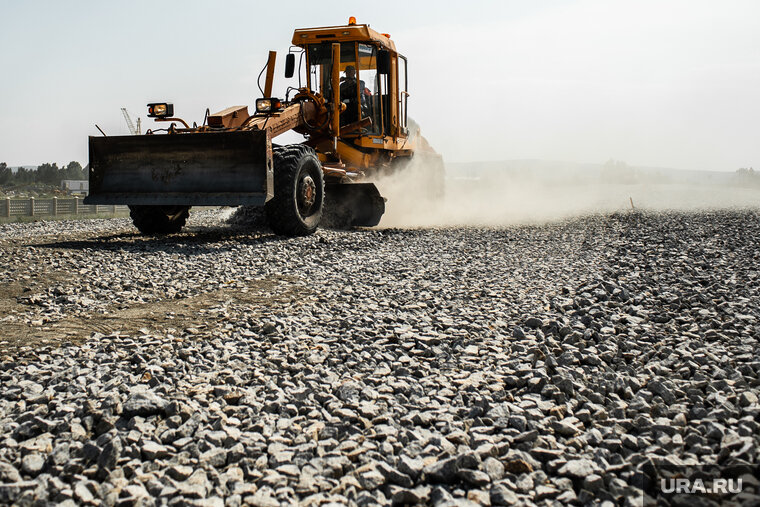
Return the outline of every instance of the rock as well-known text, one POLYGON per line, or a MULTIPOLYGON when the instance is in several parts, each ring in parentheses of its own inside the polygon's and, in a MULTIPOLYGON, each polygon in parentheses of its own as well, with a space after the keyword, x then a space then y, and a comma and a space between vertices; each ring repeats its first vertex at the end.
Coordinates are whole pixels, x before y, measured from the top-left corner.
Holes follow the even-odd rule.
POLYGON ((377 470, 374 468, 363 472, 359 474, 357 478, 362 488, 366 490, 371 491, 375 490, 381 486, 386 483, 386 478, 377 470))
POLYGON ((246 503, 255 507, 279 507, 280 503, 269 488, 263 488, 258 491, 251 497, 246 497, 246 503))
POLYGON ((515 482, 515 486, 518 491, 526 494, 531 492, 535 487, 535 483, 532 474, 521 474, 515 482))
POLYGON ((73 439, 77 441, 85 441, 87 437, 87 432, 81 424, 77 423, 72 423, 70 429, 71 434, 73 439))
POLYGON ((656 394, 660 395, 665 403, 670 404, 674 403, 676 401, 676 397, 673 393, 672 389, 663 382, 659 380, 652 380, 647 386, 649 390, 656 394))
MULTIPOLYGON (((384 505, 388 502, 385 496, 381 491, 376 491, 371 493, 367 492, 362 492, 357 495, 356 504, 360 507, 374 507, 378 505, 384 505)), ((348 505, 347 499, 333 496, 334 503, 326 505, 348 505)))
POLYGON ((150 497, 150 495, 143 485, 139 484, 129 484, 122 489, 120 494, 120 498, 127 499, 131 502, 141 499, 150 497))
POLYGON ((86 442, 82 448, 82 455, 86 461, 93 461, 97 459, 100 455, 102 450, 95 444, 91 442, 86 442))
POLYGON ((456 456, 456 465, 457 469, 476 469, 480 467, 481 463, 481 458, 476 453, 472 452, 466 452, 456 456))
POLYGON ((228 451, 227 456, 227 462, 231 464, 237 463, 243 459, 247 456, 247 452, 244 445, 241 443, 237 443, 231 447, 228 451))
POLYGON ((629 449, 634 450, 638 450, 639 446, 638 443, 638 439, 632 435, 627 434, 623 434, 620 439, 622 445, 629 449))
POLYGON ((194 471, 188 479, 184 481, 176 483, 177 492, 181 495, 190 498, 205 498, 212 487, 204 470, 200 469, 194 471))
POLYGON ((544 485, 540 485, 535 488, 533 497, 535 501, 539 501, 549 499, 558 496, 559 492, 557 489, 550 486, 544 485))
POLYGON ((21 475, 15 467, 9 463, 0 461, 0 482, 5 483, 14 483, 22 481, 21 475))
POLYGON ((216 468, 220 468, 224 467, 227 461, 227 450, 222 448, 213 448, 202 454, 200 458, 201 463, 205 463, 211 466, 216 468))
POLYGON ((480 487, 485 486, 489 484, 491 480, 488 474, 484 472, 477 470, 459 469, 456 476, 466 483, 472 486, 476 487, 480 487))
POLYGON ((193 467, 182 465, 175 465, 166 469, 166 474, 176 481, 183 481, 192 475, 193 471, 193 467))
POLYGON ((436 462, 423 468, 423 474, 429 481, 441 483, 454 483, 457 479, 457 473, 458 469, 456 457, 451 457, 436 462))
POLYGON ((527 427, 527 420, 524 416, 520 415, 511 415, 508 420, 510 427, 514 428, 521 432, 525 431, 527 427))
POLYGON ((494 484, 491 488, 489 492, 491 506, 506 506, 517 505, 518 503, 522 503, 517 495, 503 484, 494 484))
POLYGON ((204 485, 198 484, 191 484, 187 482, 187 481, 176 483, 176 493, 181 496, 192 499, 195 498, 200 499, 206 497, 207 493, 207 489, 204 485))
POLYGON ((483 469, 488 475, 491 481, 494 482, 501 480, 504 476, 505 471, 505 467, 500 460, 493 457, 489 457, 484 460, 482 465, 483 469))
POLYGON ((466 499, 474 504, 478 506, 487 505, 491 505, 490 498, 490 494, 482 490, 472 489, 467 491, 466 499))
POLYGON ((535 447, 529 450, 531 457, 532 457, 541 462, 548 462, 554 460, 563 456, 564 452, 558 449, 547 449, 539 447, 535 447))
POLYGON ((129 396, 129 397, 123 405, 123 415, 127 417, 141 416, 146 417, 159 414, 164 414, 169 406, 169 402, 157 395, 151 391, 137 391, 129 396))
POLYGON ((430 500, 434 506, 442 506, 453 503, 454 499, 451 495, 447 490, 440 486, 435 486, 431 491, 430 496, 430 500))
POLYGON ((416 458, 411 458, 403 454, 399 459, 397 465, 399 471, 408 476, 415 482, 423 471, 424 465, 423 460, 416 458))
POLYGON ((571 437, 576 435, 580 432, 578 428, 574 425, 564 420, 552 422, 551 426, 555 433, 562 436, 567 437, 571 437))
POLYGON ((529 473, 533 471, 533 468, 531 464, 522 459, 513 459, 506 462, 504 466, 505 470, 510 473, 516 474, 529 473))
POLYGON ((147 441, 149 442, 144 443, 141 449, 143 455, 146 460, 150 460, 163 459, 169 457, 169 453, 167 448, 162 445, 152 441, 147 441))
POLYGON ((357 403, 359 400, 361 389, 361 385, 355 382, 346 382, 338 387, 335 391, 335 395, 341 400, 346 402, 350 402, 357 403))
POLYGON ((38 475, 43 469, 45 465, 45 458, 41 455, 37 453, 30 453, 22 458, 22 471, 26 474, 34 476, 38 475))
POLYGON ((525 326, 532 329, 536 329, 542 326, 542 321, 539 319, 535 317, 529 317, 525 322, 525 326))
POLYGON ((33 481, 21 481, 17 482, 7 483, 0 484, 0 502, 7 504, 13 504, 25 491, 33 489, 37 487, 37 482, 33 481))
POLYGON ((95 496, 90 486, 89 485, 89 481, 78 481, 74 486, 73 490, 74 496, 80 503, 86 504, 95 502, 95 496))
POLYGON ((375 464, 375 468, 385 479, 386 483, 395 484, 407 488, 411 488, 413 485, 413 480, 407 475, 392 467, 384 462, 380 461, 375 464))
POLYGON ((69 462, 70 458, 70 454, 69 450, 70 448, 69 443, 63 442, 58 444, 57 444, 50 455, 49 459, 52 464, 55 465, 61 466, 69 462))
POLYGON ((592 461, 588 459, 574 459, 576 460, 571 460, 566 463, 560 468, 558 473, 561 475, 577 479, 583 479, 599 471, 599 467, 592 461))
POLYGON ((97 463, 100 468, 106 470, 112 470, 121 456, 123 448, 121 443, 118 437, 114 437, 106 443, 99 455, 97 463))
POLYGON ((583 489, 584 489, 590 492, 595 493, 603 487, 604 483, 602 477, 596 473, 592 473, 583 479, 583 489))
POLYGON ((748 407, 754 405, 758 403, 758 396, 753 392, 749 391, 745 391, 740 394, 739 399, 739 405, 742 407, 748 407))
POLYGON ((421 505, 426 504, 430 501, 431 487, 422 485, 412 489, 397 487, 392 487, 391 492, 391 500, 393 504, 400 505, 421 505))
POLYGON ((535 441, 538 436, 538 430, 528 430, 530 431, 525 431, 514 437, 513 441, 516 443, 531 442, 535 441))

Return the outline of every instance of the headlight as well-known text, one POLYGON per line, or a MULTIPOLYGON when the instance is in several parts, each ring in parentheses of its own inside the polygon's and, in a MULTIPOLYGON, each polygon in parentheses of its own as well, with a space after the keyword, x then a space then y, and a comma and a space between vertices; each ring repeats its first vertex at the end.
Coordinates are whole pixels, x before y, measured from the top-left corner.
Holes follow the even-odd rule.
POLYGON ((256 100, 256 111, 260 113, 272 112, 278 110, 282 108, 282 104, 280 100, 275 98, 263 98, 256 100))
POLYGON ((271 99, 257 99, 256 104, 256 108, 257 112, 267 112, 271 110, 271 99))
POLYGON ((148 105, 148 117, 171 117, 174 113, 173 104, 167 103, 152 103, 148 105))

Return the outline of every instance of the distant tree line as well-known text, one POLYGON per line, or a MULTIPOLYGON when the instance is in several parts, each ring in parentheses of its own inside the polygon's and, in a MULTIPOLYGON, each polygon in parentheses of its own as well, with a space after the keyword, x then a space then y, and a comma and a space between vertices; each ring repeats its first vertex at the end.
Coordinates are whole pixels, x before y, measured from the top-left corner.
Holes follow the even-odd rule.
POLYGON ((15 173, 7 165, 5 162, 0 162, 0 185, 5 186, 12 186, 32 184, 45 184, 49 185, 60 186, 61 180, 67 179, 72 180, 83 180, 87 179, 87 175, 79 162, 72 161, 64 167, 60 167, 55 163, 46 163, 42 164, 35 169, 27 169, 23 167, 19 167, 15 173))
POLYGON ((637 171, 631 167, 624 161, 609 159, 603 166, 601 176, 604 182, 612 183, 633 184, 639 182, 639 175, 637 171))
POLYGON ((756 171, 752 167, 748 168, 741 168, 736 171, 735 176, 735 180, 736 184, 743 186, 760 187, 760 171, 756 171))

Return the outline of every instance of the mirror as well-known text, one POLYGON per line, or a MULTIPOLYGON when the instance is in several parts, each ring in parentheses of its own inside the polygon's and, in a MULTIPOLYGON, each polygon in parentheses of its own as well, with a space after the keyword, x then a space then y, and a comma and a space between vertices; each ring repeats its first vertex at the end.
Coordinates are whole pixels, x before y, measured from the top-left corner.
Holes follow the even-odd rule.
POLYGON ((385 75, 390 74, 391 59, 389 50, 379 50, 377 58, 377 70, 379 74, 385 75))
POLYGON ((289 78, 293 77, 294 73, 295 63, 295 54, 291 53, 286 55, 285 68, 285 78, 289 78))

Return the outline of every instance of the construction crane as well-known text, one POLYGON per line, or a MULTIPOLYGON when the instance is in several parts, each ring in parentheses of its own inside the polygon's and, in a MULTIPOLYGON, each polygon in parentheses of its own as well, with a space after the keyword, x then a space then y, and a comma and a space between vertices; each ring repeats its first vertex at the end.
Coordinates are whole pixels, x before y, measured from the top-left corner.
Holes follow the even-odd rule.
POLYGON ((137 127, 135 127, 126 109, 127 108, 121 108, 124 117, 131 135, 141 135, 141 120, 138 116, 137 121, 137 127))

